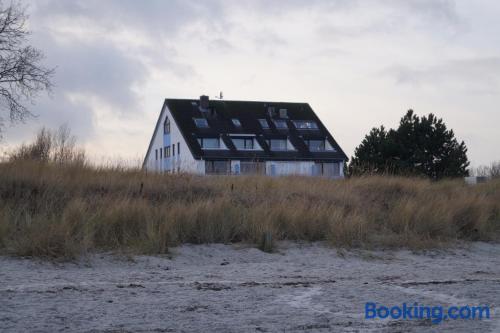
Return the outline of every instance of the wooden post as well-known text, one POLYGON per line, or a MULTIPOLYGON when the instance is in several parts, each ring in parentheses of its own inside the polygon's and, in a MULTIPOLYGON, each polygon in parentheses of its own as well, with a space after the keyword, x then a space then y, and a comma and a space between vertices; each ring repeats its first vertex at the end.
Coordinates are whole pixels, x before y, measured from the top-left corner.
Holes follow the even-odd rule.
POLYGON ((272 252, 273 248, 273 244, 272 233, 269 231, 267 231, 263 233, 262 242, 262 247, 261 249, 265 252, 272 252))

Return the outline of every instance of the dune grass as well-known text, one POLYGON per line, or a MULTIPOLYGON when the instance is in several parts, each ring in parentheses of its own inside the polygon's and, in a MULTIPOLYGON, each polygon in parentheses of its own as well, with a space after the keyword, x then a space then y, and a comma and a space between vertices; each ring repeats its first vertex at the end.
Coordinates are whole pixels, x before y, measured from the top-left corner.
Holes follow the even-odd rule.
POLYGON ((115 168, 97 168, 77 166, 60 166, 24 161, 0 163, 0 252, 13 255, 47 257, 71 259, 94 251, 121 250, 137 253, 166 253, 169 248, 184 243, 220 243, 247 242, 268 250, 272 247, 268 242, 281 240, 327 241, 337 247, 395 247, 426 248, 450 244, 457 240, 471 240, 496 241, 500 239, 500 180, 470 187, 459 180, 432 182, 424 179, 389 177, 362 177, 336 181, 319 178, 297 177, 220 176, 204 177, 189 175, 162 175, 115 168))

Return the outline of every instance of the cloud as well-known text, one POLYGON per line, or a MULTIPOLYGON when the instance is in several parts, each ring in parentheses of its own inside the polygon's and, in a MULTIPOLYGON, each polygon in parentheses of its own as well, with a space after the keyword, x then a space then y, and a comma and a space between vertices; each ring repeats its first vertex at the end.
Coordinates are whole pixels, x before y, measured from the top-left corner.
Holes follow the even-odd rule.
POLYGON ((224 38, 214 38, 216 39, 212 39, 209 43, 209 47, 212 51, 221 52, 229 52, 233 50, 234 50, 234 46, 227 40, 224 38))
POLYGON ((456 10, 455 2, 451 0, 411 0, 407 1, 389 0, 371 1, 358 2, 350 7, 348 13, 342 12, 341 16, 334 11, 325 11, 324 14, 332 18, 319 26, 317 30, 319 34, 335 39, 346 38, 356 38, 369 36, 398 34, 402 32, 437 33, 457 33, 464 30, 462 21, 456 10), (436 27, 441 27, 437 32, 436 27))
POLYGON ((48 54, 53 61, 59 64, 55 83, 58 88, 70 92, 79 92, 89 94, 98 95, 107 102, 115 105, 120 111, 130 111, 137 108, 137 97, 132 89, 132 85, 137 85, 146 79, 148 73, 145 67, 141 62, 127 56, 114 47, 103 43, 97 43, 87 44, 75 43, 66 48, 55 48, 56 52, 50 50, 48 54))
POLYGON ((121 155, 125 158, 143 154, 164 97, 193 97, 205 93, 213 96, 222 89, 228 99, 278 99, 310 102, 349 154, 371 127, 382 123, 390 125, 409 104, 420 110, 441 110, 458 133, 487 133, 480 140, 471 134, 471 153, 476 160, 490 159, 493 151, 500 153, 491 120, 499 101, 500 50, 498 40, 498 4, 494 1, 471 2, 463 0, 289 0, 205 0, 150 0, 146 2, 133 0, 38 0, 29 2, 32 42, 46 54, 48 66, 57 66, 53 99, 41 97, 31 109, 40 116, 36 120, 9 129, 4 138, 10 142, 18 142, 32 136, 36 127, 43 125, 55 127, 66 121, 93 153, 121 155), (477 110, 479 104, 483 117, 477 115, 472 125, 468 110, 477 110))
POLYGON ((65 96, 56 91, 53 96, 44 96, 37 100, 35 104, 31 106, 35 114, 35 118, 29 119, 23 123, 10 124, 5 127, 5 137, 11 144, 15 144, 32 139, 39 128, 44 127, 55 129, 64 124, 69 124, 72 130, 73 134, 77 136, 80 142, 84 142, 92 137, 95 133, 93 113, 89 105, 82 103, 74 104, 68 96, 65 96))
POLYGON ((410 0, 404 1, 392 0, 388 0, 387 3, 397 8, 402 7, 407 9, 409 13, 414 13, 426 20, 433 23, 440 22, 445 22, 453 24, 460 21, 456 6, 456 2, 453 0, 410 0))
POLYGON ((428 66, 421 68, 414 68, 407 66, 396 66, 386 69, 384 73, 394 78, 396 83, 400 85, 410 85, 418 87, 430 86, 435 87, 441 87, 445 86, 466 91, 470 94, 476 93, 485 94, 497 94, 500 90, 500 57, 484 57, 480 58, 453 60, 432 66, 428 66))
POLYGON ((155 68, 165 68, 174 76, 182 78, 196 76, 191 65, 180 63, 178 53, 174 47, 164 45, 160 39, 173 35, 192 22, 201 10, 200 5, 179 1, 168 4, 162 1, 152 2, 147 6, 141 6, 135 1, 71 1, 66 2, 54 1, 42 1, 29 4, 30 28, 33 32, 31 43, 45 53, 47 66, 56 68, 54 79, 55 88, 52 98, 42 96, 30 109, 37 117, 28 121, 26 125, 20 125, 6 130, 5 136, 9 141, 18 142, 29 139, 38 126, 57 127, 67 121, 82 140, 91 140, 100 126, 96 121, 99 111, 96 106, 105 104, 118 115, 141 112, 140 90, 155 68), (100 100, 99 104, 70 97, 75 95, 84 96, 93 100, 100 100))
POLYGON ((161 0, 150 0, 146 3, 141 1, 129 0, 111 1, 89 0, 60 1, 51 0, 36 6, 39 11, 37 14, 48 17, 71 17, 72 20, 88 22, 97 26, 102 26, 111 31, 126 29, 147 31, 151 35, 155 37, 176 35, 181 30, 200 21, 211 28, 224 23, 224 8, 219 1, 208 0, 204 1, 176 0, 165 1, 161 0))

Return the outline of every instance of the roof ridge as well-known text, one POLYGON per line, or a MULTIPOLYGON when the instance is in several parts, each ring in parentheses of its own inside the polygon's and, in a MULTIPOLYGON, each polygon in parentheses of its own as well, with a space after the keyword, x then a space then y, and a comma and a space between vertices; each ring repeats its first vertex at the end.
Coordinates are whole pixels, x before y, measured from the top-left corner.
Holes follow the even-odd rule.
MULTIPOLYGON (((239 102, 260 103, 273 103, 278 104, 276 103, 285 104, 303 104, 305 105, 309 103, 307 102, 293 102, 281 101, 277 101, 247 100, 237 100, 217 99, 210 99, 210 102, 239 102)), ((198 102, 199 100, 200 99, 186 98, 165 98, 165 100, 180 101, 194 101, 198 102)))

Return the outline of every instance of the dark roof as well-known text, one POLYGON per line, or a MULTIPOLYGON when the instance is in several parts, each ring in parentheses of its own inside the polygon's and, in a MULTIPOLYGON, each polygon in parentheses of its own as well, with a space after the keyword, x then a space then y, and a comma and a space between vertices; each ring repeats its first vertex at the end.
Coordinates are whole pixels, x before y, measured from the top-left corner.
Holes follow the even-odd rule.
POLYGON ((254 101, 209 100, 209 109, 202 113, 199 100, 185 99, 166 99, 165 103, 168 107, 188 146, 195 159, 202 159, 281 160, 347 160, 347 157, 340 147, 318 117, 307 103, 264 102, 254 101), (248 151, 236 150, 228 134, 244 134, 255 135, 259 145, 264 149, 261 151, 248 151), (202 150, 197 139, 204 137, 220 137, 229 149, 225 150, 202 150), (271 151, 265 141, 272 138, 288 138, 297 151, 271 151), (305 143, 306 139, 326 139, 336 151, 310 152, 305 143), (308 129, 300 130, 296 129, 292 122, 294 120, 310 120, 316 122, 318 129, 308 129), (209 128, 199 128, 195 125, 194 118, 207 118, 209 128), (284 130, 277 129, 272 120, 283 119, 287 121, 288 129, 284 130), (258 119, 267 119, 271 129, 262 129, 258 119), (241 124, 241 128, 236 127, 232 122, 232 118, 237 118, 241 124), (286 109, 287 118, 280 118, 280 109, 286 109), (269 107, 274 107, 275 116, 271 117, 269 113, 269 107))

